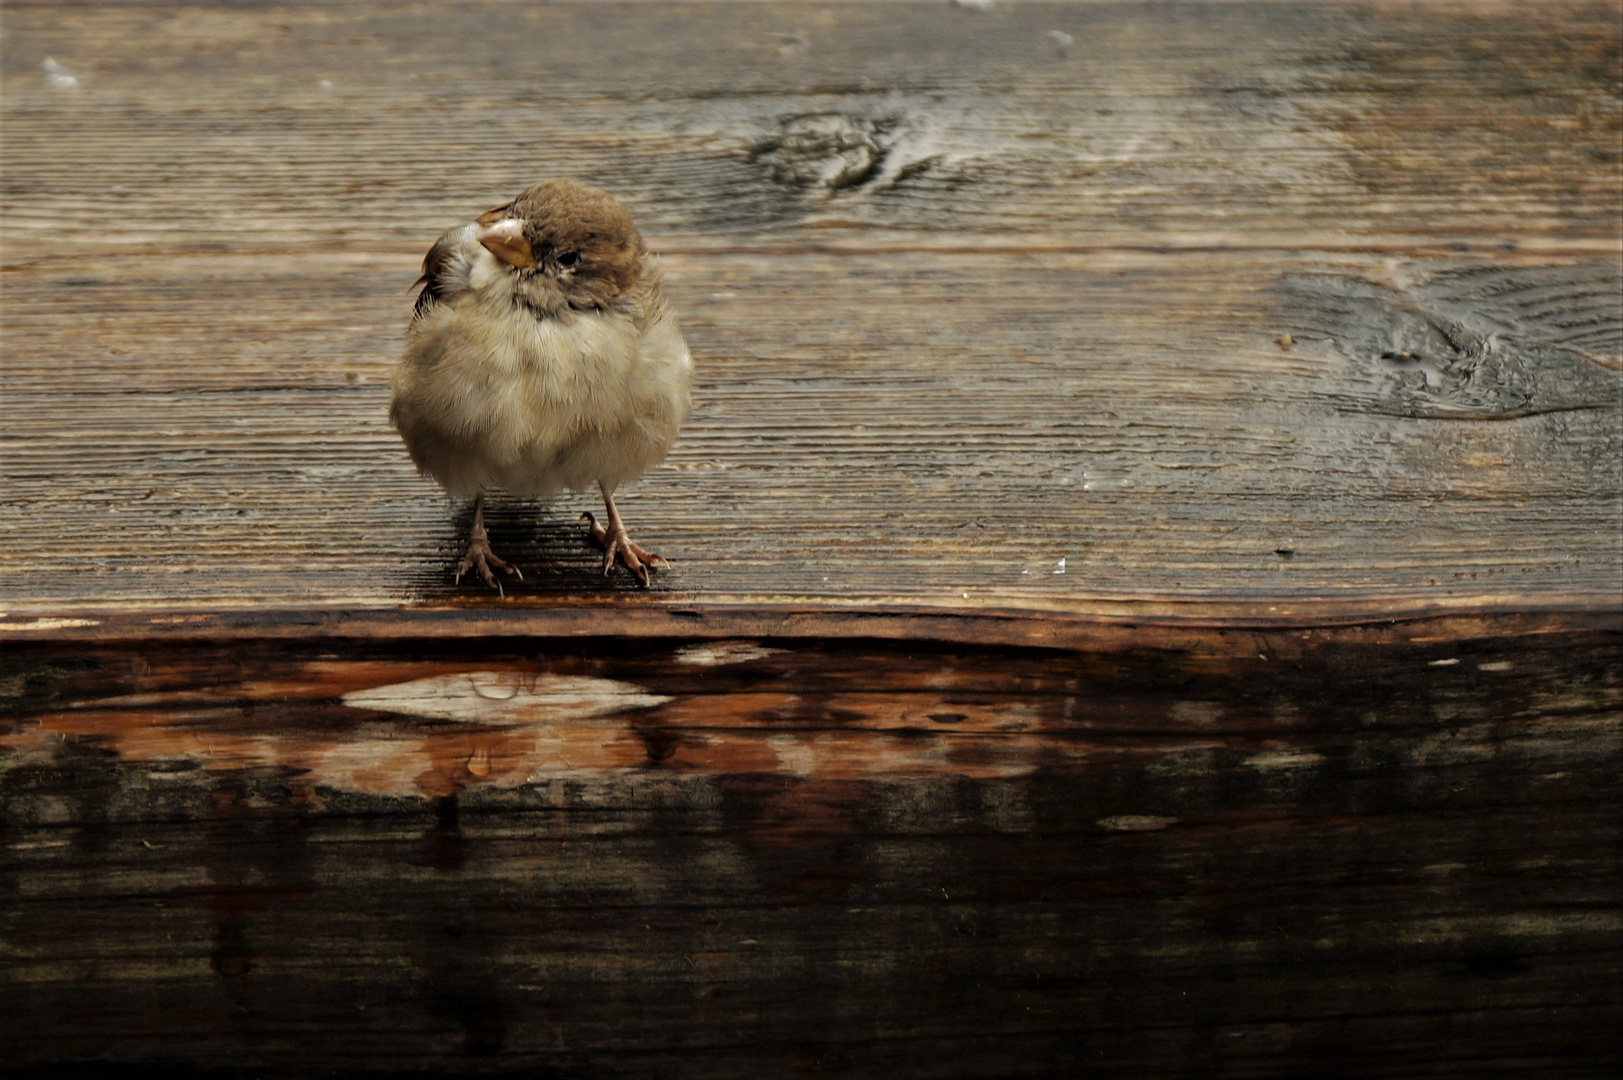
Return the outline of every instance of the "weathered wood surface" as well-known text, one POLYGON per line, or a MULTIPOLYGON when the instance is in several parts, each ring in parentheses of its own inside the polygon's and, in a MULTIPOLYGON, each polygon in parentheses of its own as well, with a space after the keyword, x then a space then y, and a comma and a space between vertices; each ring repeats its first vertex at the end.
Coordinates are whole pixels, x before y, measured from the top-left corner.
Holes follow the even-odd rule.
POLYGON ((1619 916, 1623 677, 1614 632, 1569 615, 1516 626, 1494 620, 1271 634, 1181 630, 1138 652, 949 647, 854 640, 442 640, 407 646, 246 641, 188 648, 27 645, 5 657, 4 830, 0 1044, 12 1064, 106 1058, 303 1075, 391 1069, 597 1076, 937 1075, 1612 1075, 1623 984, 1623 922, 1619 916))
POLYGON ((406 1070, 568 1075, 1615 1075, 1623 980, 1623 635, 1622 75, 1615 4, 1349 3, 911 4, 5 6, 1 48, 0 395, 0 1062, 49 1076, 82 1060, 287 1076, 406 1070), (410 467, 385 419, 386 385, 422 249, 438 231, 550 172, 588 177, 627 198, 657 250, 699 366, 695 418, 669 462, 623 500, 634 531, 677 563, 647 594, 599 577, 573 517, 588 501, 496 502, 492 535, 528 575, 506 603, 450 581, 461 519, 410 467), (45 56, 75 70, 76 87, 41 78, 45 56))
MULTIPOLYGON (((983 12, 938 5, 76 7, 8 5, 5 44, 5 404, 0 609, 32 619, 88 609, 487 602, 450 582, 459 523, 431 483, 414 475, 385 417, 388 378, 423 248, 435 234, 546 172, 593 178, 627 197, 658 250, 699 366, 695 417, 667 466, 626 493, 633 528, 676 562, 652 602, 876 602, 1088 611, 1121 599, 1204 597, 1257 611, 1280 599, 1329 598, 1356 612, 1615 596, 1623 590, 1618 55, 1612 4, 1020 5, 983 12), (41 79, 45 55, 78 72, 73 89, 41 79)), ((587 497, 498 505, 494 536, 527 570, 516 603, 629 592, 597 578, 575 518, 587 497)))

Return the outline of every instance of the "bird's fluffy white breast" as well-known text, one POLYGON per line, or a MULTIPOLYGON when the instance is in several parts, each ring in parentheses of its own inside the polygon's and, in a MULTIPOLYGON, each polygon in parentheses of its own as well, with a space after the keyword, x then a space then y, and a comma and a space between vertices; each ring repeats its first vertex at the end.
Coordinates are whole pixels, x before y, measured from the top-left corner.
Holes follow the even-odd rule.
POLYGON ((604 483, 610 490, 662 460, 687 414, 691 363, 680 334, 661 304, 644 328, 624 312, 568 312, 557 318, 540 318, 513 301, 507 272, 490 253, 478 246, 469 255, 471 289, 451 303, 434 305, 413 325, 395 382, 394 418, 417 464, 452 492, 465 494, 490 486, 528 495, 604 483))

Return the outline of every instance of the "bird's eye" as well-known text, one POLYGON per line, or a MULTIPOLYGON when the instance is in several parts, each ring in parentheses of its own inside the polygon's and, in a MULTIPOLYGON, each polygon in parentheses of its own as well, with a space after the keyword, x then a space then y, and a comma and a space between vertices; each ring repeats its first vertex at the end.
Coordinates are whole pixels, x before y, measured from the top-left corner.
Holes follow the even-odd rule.
POLYGON ((569 267, 575 265, 579 260, 579 252, 569 251, 561 254, 556 258, 560 266, 569 267))

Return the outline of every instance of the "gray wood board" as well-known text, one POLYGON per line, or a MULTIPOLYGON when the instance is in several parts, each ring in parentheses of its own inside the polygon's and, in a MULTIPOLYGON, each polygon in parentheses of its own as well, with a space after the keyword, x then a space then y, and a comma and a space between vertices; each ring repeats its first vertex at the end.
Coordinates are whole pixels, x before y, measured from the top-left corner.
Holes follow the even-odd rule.
MULTIPOLYGON (((1623 589, 1616 15, 1607 4, 1232 5, 905 5, 7 7, 4 53, 4 342, 0 610, 32 618, 97 607, 378 606, 485 598, 449 583, 462 519, 410 467, 385 418, 386 388, 421 251, 437 232, 553 172, 596 179, 628 199, 663 260, 699 368, 695 417, 667 464, 625 493, 633 533, 676 563, 654 597, 677 603, 877 603, 1086 611, 1135 597, 1252 605, 1316 598, 1357 608, 1613 602, 1623 589), (77 71, 75 88, 41 78, 46 55, 77 71)), ((575 518, 584 496, 540 504, 498 501, 492 535, 527 571, 519 601, 624 594, 626 581, 599 579, 575 518)))

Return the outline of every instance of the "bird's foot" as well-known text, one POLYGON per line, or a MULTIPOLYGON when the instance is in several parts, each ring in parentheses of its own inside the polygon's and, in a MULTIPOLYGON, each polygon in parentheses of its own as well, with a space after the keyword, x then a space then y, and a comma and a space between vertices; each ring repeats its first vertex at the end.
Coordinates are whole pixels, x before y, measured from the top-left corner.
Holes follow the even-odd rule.
POLYGON ((605 553, 603 571, 606 576, 617 562, 631 573, 642 586, 649 586, 649 573, 659 567, 668 565, 668 560, 639 546, 632 541, 623 526, 616 521, 611 521, 610 527, 606 528, 589 512, 583 512, 580 519, 589 522, 590 537, 605 553))
POLYGON ((517 567, 506 562, 494 554, 486 537, 480 532, 470 537, 467 552, 456 570, 455 581, 459 583, 462 576, 472 569, 476 569, 481 578, 487 586, 497 589, 499 595, 505 597, 505 593, 492 568, 523 580, 523 574, 517 567))

